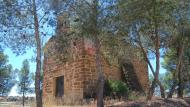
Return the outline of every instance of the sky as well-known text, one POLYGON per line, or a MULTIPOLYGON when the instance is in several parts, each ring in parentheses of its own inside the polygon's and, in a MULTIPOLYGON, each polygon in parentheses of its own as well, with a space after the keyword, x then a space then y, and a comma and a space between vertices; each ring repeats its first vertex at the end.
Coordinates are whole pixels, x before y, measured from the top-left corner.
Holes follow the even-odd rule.
MULTIPOLYGON (((166 73, 166 69, 163 68, 161 64, 163 62, 163 58, 160 58, 160 74, 166 73)), ((155 70, 156 64, 156 60, 155 59, 151 59, 151 63, 153 66, 155 70)), ((151 74, 152 74, 150 70, 150 68, 148 70, 150 75, 151 74)))
MULTIPOLYGON (((18 69, 20 70, 22 66, 22 64, 25 59, 28 59, 29 60, 30 68, 30 72, 35 72, 36 70, 36 62, 35 64, 36 53, 34 51, 35 49, 34 48, 26 50, 26 53, 22 55, 17 56, 17 55, 12 52, 11 49, 7 48, 3 50, 5 51, 4 52, 8 57, 8 64, 11 64, 13 68, 14 69, 18 69)), ((40 31, 47 33, 46 34, 46 36, 43 36, 41 37, 42 41, 41 40, 43 47, 44 45, 47 41, 48 41, 51 36, 55 34, 55 31, 56 25, 51 25, 51 26, 49 25, 50 23, 45 23, 42 29, 40 26, 40 31)), ((17 92, 17 87, 16 85, 10 90, 12 91, 8 94, 11 96, 18 96, 19 94, 17 92)), ((56 17, 52 14, 54 13, 50 13, 50 15, 48 16, 50 19, 54 19, 56 17)), ((43 17, 44 13, 43 13, 44 11, 43 10, 39 10, 39 14, 43 17)), ((52 21, 51 22, 51 24, 56 24, 56 22, 52 21)), ((34 87, 34 83, 32 83, 31 86, 34 87)), ((33 94, 29 94, 29 96, 33 96, 33 94)), ((40 16, 39 18, 41 18, 40 16)))
MULTIPOLYGON (((15 56, 17 55, 15 54, 10 50, 12 49, 6 48, 4 51, 5 54, 8 55, 8 60, 9 62, 8 63, 12 65, 13 69, 20 69, 22 66, 22 62, 26 59, 31 60, 33 56, 34 58, 35 56, 35 54, 31 48, 31 50, 27 50, 27 53, 24 54, 19 56, 15 56)), ((30 61, 30 71, 33 72, 35 71, 35 65, 36 67, 35 62, 30 61)))
MULTIPOLYGON (((33 72, 33 74, 36 70, 36 63, 34 58, 36 58, 36 55, 34 51, 34 48, 33 48, 26 50, 26 53, 22 55, 17 56, 17 55, 12 52, 10 48, 6 48, 5 50, 4 48, 4 52, 8 57, 8 64, 11 64, 13 68, 14 69, 18 69, 20 70, 22 66, 23 61, 26 59, 30 60, 29 61, 30 68, 30 72, 33 72)), ((9 94, 9 96, 19 96, 19 94, 17 92, 17 85, 13 86, 9 94)), ((42 38, 44 41, 45 44, 49 39, 52 36, 48 36, 50 37, 42 38)), ((34 94, 26 94, 29 96, 34 96, 34 94)), ((31 85, 31 87, 34 87, 34 81, 31 85)))
MULTIPOLYGON (((8 61, 9 61, 8 63, 12 65, 13 69, 18 69, 20 70, 22 66, 22 62, 26 59, 30 60, 32 57, 35 57, 35 54, 31 48, 31 50, 27 50, 27 53, 24 54, 19 56, 15 56, 17 55, 15 54, 8 48, 7 47, 4 51, 5 54, 8 55, 8 61)), ((17 85, 16 85, 14 86, 13 86, 9 94, 9 96, 20 96, 17 92, 17 85)), ((30 70, 31 72, 35 72, 35 68, 36 66, 35 62, 31 61, 29 61, 30 66, 30 70)), ((28 96, 34 96, 34 94, 28 94, 28 96)), ((32 83, 31 86, 34 87, 34 83, 32 83)))

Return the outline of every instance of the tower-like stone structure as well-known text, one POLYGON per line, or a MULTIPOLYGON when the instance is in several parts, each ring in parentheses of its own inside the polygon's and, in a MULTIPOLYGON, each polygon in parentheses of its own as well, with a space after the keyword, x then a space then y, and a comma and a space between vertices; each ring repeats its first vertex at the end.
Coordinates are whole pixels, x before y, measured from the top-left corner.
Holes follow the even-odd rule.
MULTIPOLYGON (((95 97, 95 96, 97 89, 97 82, 98 74, 96 68, 95 52, 96 50, 93 41, 89 39, 85 38, 77 38, 69 40, 67 40, 67 45, 62 45, 65 43, 61 42, 60 42, 63 37, 63 36, 67 36, 72 35, 70 32, 69 21, 67 17, 69 17, 67 15, 63 15, 58 18, 57 30, 57 34, 51 38, 50 39, 47 43, 45 48, 44 59, 44 68, 43 73, 44 77, 43 82, 43 100, 44 106, 49 105, 49 106, 54 105, 60 105, 66 103, 71 103, 73 102, 78 103, 84 99, 85 98, 95 97), (63 46, 67 46, 66 48, 63 46)), ((122 80, 122 72, 118 66, 110 65, 107 63, 103 56, 101 58, 101 63, 103 68, 105 79, 120 80, 122 80)), ((147 68, 146 67, 139 72, 147 72, 147 68)), ((148 82, 146 76, 144 81, 148 82)), ((140 67, 137 65, 133 65, 138 67, 140 67)))

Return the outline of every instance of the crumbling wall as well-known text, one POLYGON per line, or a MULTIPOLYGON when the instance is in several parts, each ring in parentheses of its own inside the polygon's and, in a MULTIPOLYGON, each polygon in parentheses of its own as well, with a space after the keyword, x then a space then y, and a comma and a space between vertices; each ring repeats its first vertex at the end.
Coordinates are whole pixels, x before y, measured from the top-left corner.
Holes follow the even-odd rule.
POLYGON ((134 57, 129 59, 124 59, 121 63, 122 73, 123 71, 123 77, 125 81, 129 87, 129 88, 133 90, 147 93, 149 86, 148 71, 148 67, 145 61, 138 59, 134 57))
MULTIPOLYGON (((96 69, 95 50, 93 46, 94 45, 89 45, 91 44, 89 40, 81 39, 75 40, 70 42, 70 48, 69 46, 70 55, 70 59, 69 59, 65 62, 61 61, 60 59, 64 54, 65 53, 61 54, 60 53, 55 50, 53 46, 56 40, 55 39, 51 39, 45 47, 50 49, 51 53, 45 53, 44 62, 44 74, 43 95, 43 103, 46 105, 58 104, 57 105, 64 103, 62 102, 68 102, 66 103, 73 102, 82 101, 84 97, 85 98, 94 97, 95 94, 97 90, 96 88, 97 84, 97 80, 98 74, 96 69), (64 76, 64 96, 61 98, 56 98, 55 95, 55 84, 56 77, 60 77, 58 76, 64 76), (56 55, 56 53, 59 53, 59 55, 56 55), (65 101, 68 100, 70 101, 65 101)), ((116 67, 108 65, 104 59, 102 57, 102 61, 101 61, 104 72, 105 77, 108 79, 114 79, 121 80, 121 71, 116 67)))
MULTIPOLYGON (((71 39, 66 37, 71 36, 70 22, 68 14, 58 17, 58 20, 56 32, 56 36, 53 36, 47 43, 45 48, 44 57, 43 76, 44 74, 43 85, 43 100, 44 106, 47 105, 51 106, 52 105, 60 105, 64 103, 80 103, 85 98, 94 97, 97 90, 96 88, 97 84, 98 73, 96 69, 96 62, 95 53, 96 49, 93 42, 89 39, 85 38, 75 38, 71 39), (64 93, 62 97, 55 97, 56 83, 56 78, 64 75, 64 93), (63 38, 66 41, 62 41, 63 38), (66 44, 62 44, 62 42, 65 43, 66 44)), ((148 71, 147 64, 135 59, 131 61, 132 63, 134 74, 135 72, 136 79, 142 88, 144 90, 148 89, 148 71)), ((123 75, 121 70, 116 66, 109 65, 106 61, 102 55, 101 58, 101 63, 103 68, 105 79, 122 80, 123 75)), ((125 69, 130 69, 129 67, 125 69)), ((133 82, 135 81, 131 81, 131 83, 133 82)), ((129 57, 131 56, 126 56, 129 57)))
POLYGON ((142 88, 145 93, 148 91, 149 87, 148 71, 148 66, 146 62, 142 60, 136 59, 135 58, 131 61, 133 62, 135 74, 136 74, 139 82, 142 88))

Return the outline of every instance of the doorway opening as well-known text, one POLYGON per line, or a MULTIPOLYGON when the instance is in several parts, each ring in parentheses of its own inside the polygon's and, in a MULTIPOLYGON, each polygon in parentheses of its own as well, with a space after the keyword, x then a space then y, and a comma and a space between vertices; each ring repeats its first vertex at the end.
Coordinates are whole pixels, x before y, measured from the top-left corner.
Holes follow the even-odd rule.
POLYGON ((55 89, 56 87, 55 93, 55 97, 62 97, 64 94, 64 76, 59 76, 61 77, 56 77, 56 86, 55 89))

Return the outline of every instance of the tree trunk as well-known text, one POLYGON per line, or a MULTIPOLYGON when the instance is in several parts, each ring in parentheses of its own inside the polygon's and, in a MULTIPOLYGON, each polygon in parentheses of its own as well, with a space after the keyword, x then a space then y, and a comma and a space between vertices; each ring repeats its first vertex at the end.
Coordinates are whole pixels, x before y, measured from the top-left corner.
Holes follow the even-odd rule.
POLYGON ((158 84, 160 88, 161 96, 163 98, 165 98, 165 90, 163 86, 160 81, 157 81, 157 85, 158 84))
POLYGON ((104 75, 101 62, 100 46, 100 44, 98 38, 95 42, 96 48, 96 66, 98 73, 98 81, 96 82, 98 82, 97 86, 98 84, 97 91, 98 91, 97 94, 97 107, 104 107, 103 97, 104 83, 104 75))
MULTIPOLYGON (((152 97, 155 90, 154 90, 156 86, 156 82, 157 82, 159 77, 160 63, 160 51, 159 53, 160 45, 160 40, 158 34, 157 27, 155 24, 155 30, 156 42, 155 46, 156 44, 155 48, 156 52, 156 70, 154 78, 154 82, 153 80, 150 90, 149 88, 149 93, 148 94, 150 95, 147 96, 147 100, 151 100, 152 97)), ((165 98, 164 87, 160 84, 159 83, 160 87, 161 97, 164 98, 165 98)), ((156 25, 156 22, 155 23, 156 25)))
POLYGON ((23 85, 22 89, 23 87, 23 103, 22 101, 23 107, 25 106, 25 80, 22 81, 24 81, 23 85))
POLYGON ((25 98, 24 89, 23 92, 22 101, 23 107, 25 106, 25 98))
POLYGON ((104 74, 101 62, 100 46, 100 42, 98 36, 99 35, 98 30, 98 0, 93 0, 92 10, 93 12, 92 19, 91 19, 93 24, 92 28, 93 27, 92 35, 93 35, 95 40, 96 54, 96 69, 98 73, 97 89, 97 107, 104 107, 103 95, 104 91, 103 93, 104 89, 104 74))
POLYGON ((179 79, 179 76, 182 70, 183 70, 182 63, 184 51, 184 46, 183 39, 181 45, 180 43, 180 48, 177 53, 178 53, 178 63, 176 67, 176 70, 173 76, 174 82, 174 84, 173 84, 167 97, 168 98, 172 98, 172 96, 175 90, 175 88, 177 85, 178 84, 179 86, 179 80, 176 79, 177 77, 176 78, 177 74, 179 79))
POLYGON ((35 0, 33 0, 33 10, 34 20, 35 34, 36 48, 37 52, 36 61, 37 65, 36 63, 36 71, 35 75, 36 73, 35 80, 35 85, 36 101, 36 107, 42 107, 42 99, 40 89, 40 79, 41 63, 41 41, 39 33, 39 25, 37 13, 35 0))
POLYGON ((176 97, 180 98, 183 98, 183 88, 182 81, 179 73, 178 81, 179 79, 178 86, 178 96, 176 97))
MULTIPOLYGON (((153 81, 150 89, 149 90, 148 97, 147 95, 147 100, 151 100, 153 96, 153 94, 155 90, 156 86, 156 81, 157 83, 159 75, 160 63, 160 58, 159 45, 159 41, 160 43, 159 38, 160 37, 156 36, 156 71, 154 76, 154 80, 153 81)), ((164 99, 165 97, 164 90, 163 86, 160 86, 160 89, 161 95, 164 99)))
POLYGON ((145 99, 150 100, 151 100, 154 92, 154 90, 156 86, 156 82, 155 78, 152 82, 152 84, 148 92, 147 98, 145 99))
POLYGON ((178 74, 178 96, 177 97, 179 98, 183 98, 183 90, 184 90, 183 86, 183 82, 181 74, 183 70, 183 67, 181 62, 180 70, 178 74))
MULTIPOLYGON (((156 57, 156 69, 154 78, 156 82, 153 82, 149 92, 152 92, 150 93, 149 94, 147 98, 147 100, 151 100, 152 96, 153 96, 154 90, 156 85, 155 85, 159 78, 160 64, 160 50, 159 52, 160 46, 160 39, 158 34, 158 30, 157 19, 156 18, 152 20, 154 20, 154 28, 155 26, 154 30, 155 38, 155 43, 156 57)), ((165 92, 163 91, 165 91, 163 86, 162 86, 160 82, 158 82, 158 84, 160 87, 161 97, 164 98, 165 98, 165 92)), ((154 5, 154 13, 156 17, 156 2, 155 1, 152 2, 155 2, 154 5)))
POLYGON ((167 98, 172 98, 174 92, 177 85, 177 81, 175 79, 174 82, 168 94, 167 98))
POLYGON ((158 37, 157 40, 158 38, 157 43, 157 49, 158 47, 156 54, 157 54, 156 57, 156 62, 157 60, 156 65, 157 69, 156 67, 156 69, 157 73, 154 72, 154 69, 151 63, 150 64, 150 60, 149 60, 146 52, 145 49, 144 49, 141 41, 139 31, 137 35, 138 35, 138 43, 145 59, 145 60, 148 64, 154 77, 154 79, 150 88, 148 92, 147 99, 147 100, 151 100, 152 97, 154 92, 154 88, 156 87, 156 83, 158 84, 160 88, 161 96, 163 98, 165 98, 165 94, 164 90, 165 91, 163 86, 159 80, 158 77, 159 73, 159 69, 161 68, 157 67, 158 66, 160 66, 160 61, 159 56, 160 58, 159 47, 160 42, 158 37))
MULTIPOLYGON (((154 32, 152 36, 154 37, 155 35, 155 41, 153 40, 155 43, 156 57, 156 70, 154 76, 154 82, 153 80, 150 90, 149 88, 149 93, 148 93, 149 95, 147 96, 147 100, 151 100, 151 99, 153 95, 156 84, 156 82, 157 82, 159 78, 160 64, 160 50, 159 52, 160 46, 160 40, 158 32, 158 26, 156 17, 153 19, 154 23, 154 32)), ((162 98, 165 98, 164 87, 160 84, 162 83, 157 84, 160 85, 160 90, 162 98)), ((157 4, 156 4, 155 0, 153 1, 154 3, 154 7, 153 12, 154 10, 154 16, 156 16, 156 11, 157 13, 156 8, 157 4)))

